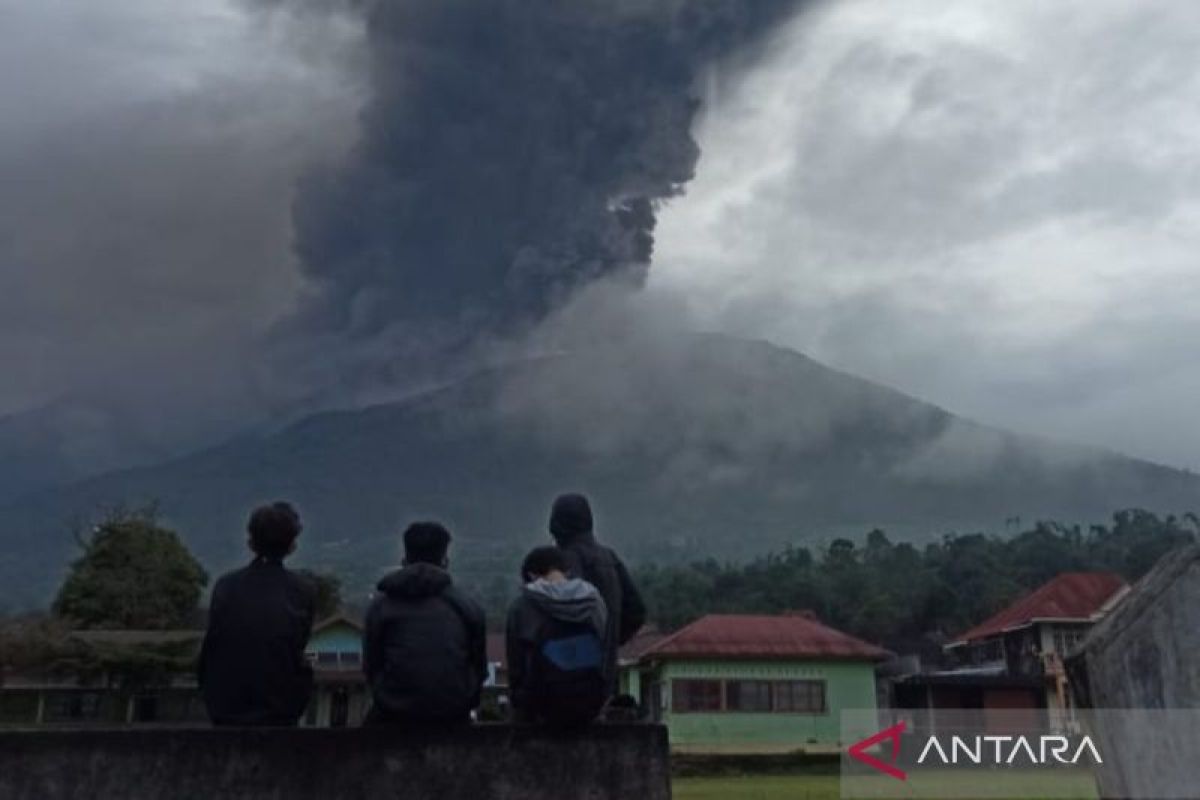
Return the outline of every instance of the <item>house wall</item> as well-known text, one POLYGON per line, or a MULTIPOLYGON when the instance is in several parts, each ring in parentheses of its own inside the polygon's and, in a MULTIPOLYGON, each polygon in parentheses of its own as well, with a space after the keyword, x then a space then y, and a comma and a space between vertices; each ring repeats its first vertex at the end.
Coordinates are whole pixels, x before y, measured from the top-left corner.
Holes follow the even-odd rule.
POLYGON ((361 632, 349 625, 336 625, 323 630, 311 637, 306 651, 311 653, 320 652, 361 652, 361 632))
POLYGON ((876 686, 874 664, 867 662, 670 661, 659 665, 652 676, 661 686, 661 719, 667 725, 672 749, 682 752, 728 753, 776 753, 803 750, 810 752, 828 752, 839 748, 842 710, 876 709, 876 686), (672 699, 671 682, 679 679, 738 680, 823 680, 826 685, 826 708, 824 713, 746 713, 742 712, 678 713, 671 708, 672 699))
POLYGON ((629 695, 640 701, 642 700, 642 688, 643 684, 641 667, 635 665, 620 669, 619 674, 618 689, 618 693, 629 695))
POLYGON ((338 684, 322 683, 315 687, 306 712, 299 722, 302 727, 356 727, 362 724, 371 706, 371 694, 362 680, 338 684), (335 716, 334 709, 335 705, 343 705, 345 713, 343 719, 340 712, 335 716))

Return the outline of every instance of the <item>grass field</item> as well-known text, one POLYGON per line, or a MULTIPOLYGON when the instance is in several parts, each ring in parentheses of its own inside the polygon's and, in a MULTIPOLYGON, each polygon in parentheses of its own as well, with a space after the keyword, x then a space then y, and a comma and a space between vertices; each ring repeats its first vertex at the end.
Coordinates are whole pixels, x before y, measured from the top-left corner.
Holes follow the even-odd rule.
POLYGON ((676 800, 788 800, 839 800, 839 779, 837 775, 769 776, 677 778, 673 782, 673 795, 676 800))
MULTIPOLYGON (((675 800, 840 800, 839 776, 818 774, 802 775, 770 775, 727 777, 680 777, 673 780, 673 792, 675 800)), ((1089 800, 1096 797, 1094 786, 1086 773, 1056 776, 1054 789, 1045 796, 1089 800)), ((1044 774, 1027 774, 1024 780, 1010 773, 1007 777, 1012 781, 1006 785, 1019 797, 1035 797, 1038 786, 1045 788, 1048 777, 1044 774)), ((939 778, 938 790, 931 796, 942 798, 952 796, 954 785, 967 786, 962 781, 978 783, 978 773, 955 776, 944 773, 939 778)), ((912 793, 905 795, 918 800, 921 796, 919 786, 914 782, 908 787, 912 793)), ((970 797, 970 789, 963 794, 970 797)))

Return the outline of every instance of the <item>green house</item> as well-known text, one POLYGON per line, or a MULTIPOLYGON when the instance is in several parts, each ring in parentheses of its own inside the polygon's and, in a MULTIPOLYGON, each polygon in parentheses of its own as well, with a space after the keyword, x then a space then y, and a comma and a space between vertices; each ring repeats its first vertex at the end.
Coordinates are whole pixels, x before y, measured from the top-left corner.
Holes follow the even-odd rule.
POLYGON ((359 621, 346 615, 338 614, 315 625, 306 648, 306 655, 313 669, 314 690, 302 722, 305 727, 354 727, 361 724, 370 707, 370 697, 362 670, 362 642, 363 626, 359 621))
POLYGON ((832 752, 840 748, 841 711, 876 709, 876 664, 891 656, 887 651, 821 624, 809 612, 777 616, 709 615, 651 644, 623 669, 623 689, 641 700, 653 719, 667 724, 673 751, 684 753, 757 754, 800 752, 832 752))

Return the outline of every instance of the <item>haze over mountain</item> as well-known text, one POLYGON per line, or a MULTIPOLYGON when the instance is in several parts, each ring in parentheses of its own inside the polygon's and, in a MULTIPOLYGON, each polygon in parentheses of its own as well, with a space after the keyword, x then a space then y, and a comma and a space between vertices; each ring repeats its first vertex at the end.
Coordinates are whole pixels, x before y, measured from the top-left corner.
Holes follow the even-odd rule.
POLYGON ((635 348, 616 344, 516 361, 387 404, 315 414, 276 432, 245 437, 165 463, 110 473, 27 496, 0 507, 0 544, 7 556, 0 571, 9 603, 45 602, 72 556, 71 520, 93 519, 99 508, 154 502, 211 570, 223 569, 245 558, 243 524, 248 509, 263 501, 287 497, 300 507, 306 523, 300 561, 339 571, 356 591, 398 558, 397 531, 412 518, 431 516, 446 520, 456 533, 455 568, 473 585, 511 576, 525 548, 545 539, 545 511, 555 492, 577 489, 594 496, 602 536, 620 546, 633 559, 750 558, 769 548, 863 532, 878 525, 902 537, 930 536, 953 530, 1001 530, 1012 517, 1095 521, 1124 506, 1178 512, 1200 507, 1200 479, 1184 472, 1090 448, 1035 439, 978 425, 925 402, 823 366, 798 353, 763 343, 710 335, 648 338, 635 348))

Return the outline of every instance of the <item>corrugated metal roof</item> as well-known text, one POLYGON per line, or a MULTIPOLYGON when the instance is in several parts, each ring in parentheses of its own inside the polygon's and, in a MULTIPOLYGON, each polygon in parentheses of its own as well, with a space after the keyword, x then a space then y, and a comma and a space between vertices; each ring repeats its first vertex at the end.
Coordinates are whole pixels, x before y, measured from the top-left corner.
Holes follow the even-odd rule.
POLYGON ((1094 620, 1116 595, 1127 588, 1127 584, 1118 574, 1103 572, 1076 572, 1061 574, 990 618, 956 638, 955 644, 980 640, 1001 634, 1005 631, 1020 628, 1039 620, 1056 620, 1085 622, 1094 620))
POLYGON ((643 653, 643 658, 654 659, 720 657, 772 660, 779 659, 822 659, 884 660, 892 655, 886 650, 821 624, 810 614, 774 615, 707 615, 652 646, 643 653))
POLYGON ((123 629, 115 630, 92 629, 72 631, 70 637, 91 644, 132 645, 152 645, 171 644, 198 641, 204 636, 204 631, 187 629, 163 630, 135 630, 123 629))

